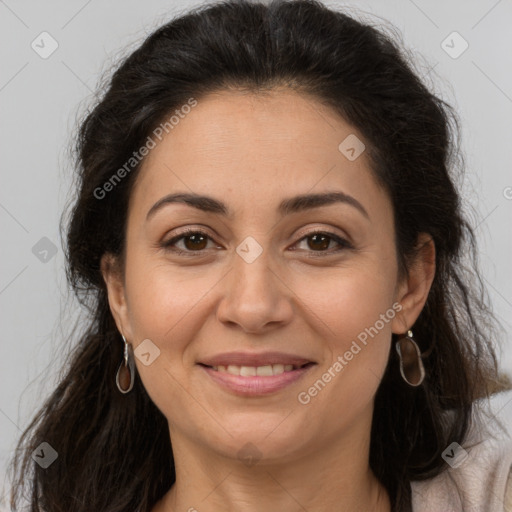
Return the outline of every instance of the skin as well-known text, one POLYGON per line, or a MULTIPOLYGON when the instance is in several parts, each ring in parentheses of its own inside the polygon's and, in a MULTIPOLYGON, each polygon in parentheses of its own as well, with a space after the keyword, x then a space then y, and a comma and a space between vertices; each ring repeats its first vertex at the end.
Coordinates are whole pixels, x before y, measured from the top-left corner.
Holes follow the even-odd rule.
POLYGON ((101 260, 111 308, 119 330, 135 348, 147 338, 160 349, 160 355, 147 367, 136 357, 137 370, 148 393, 168 421, 178 480, 151 512, 190 511, 208 512, 229 511, 391 511, 388 494, 369 468, 369 447, 374 398, 388 360, 392 333, 403 334, 412 326, 424 306, 434 275, 435 248, 431 239, 423 234, 417 239, 422 248, 406 280, 399 281, 394 239, 393 208, 388 195, 374 180, 365 152, 351 162, 337 148, 350 133, 364 139, 357 130, 315 99, 281 88, 264 95, 231 90, 208 95, 149 153, 137 178, 129 203, 125 268, 108 254, 101 260), (273 350, 301 355, 317 363, 304 378, 266 397, 242 397, 223 390, 195 363, 203 357, 236 350, 259 352, 273 350), (306 406, 298 402, 298 393, 308 390, 365 329, 373 325, 396 302, 402 308, 306 406), (337 203, 280 217, 276 207, 281 200, 300 194, 341 191, 356 198, 368 212, 368 218, 350 204, 337 203), (223 201, 234 212, 231 218, 201 211, 184 204, 168 204, 146 220, 147 213, 158 200, 172 192, 190 192, 208 195, 223 201), (187 227, 204 229, 209 237, 198 250, 188 237, 175 242, 175 247, 195 254, 183 257, 159 246, 187 227), (258 241, 264 252, 250 264, 238 255, 235 248, 249 235, 258 241), (309 235, 316 231, 330 232, 350 241, 354 248, 342 248, 329 237, 324 248, 309 235), (249 442, 259 450, 257 464, 247 465, 237 454, 249 442))

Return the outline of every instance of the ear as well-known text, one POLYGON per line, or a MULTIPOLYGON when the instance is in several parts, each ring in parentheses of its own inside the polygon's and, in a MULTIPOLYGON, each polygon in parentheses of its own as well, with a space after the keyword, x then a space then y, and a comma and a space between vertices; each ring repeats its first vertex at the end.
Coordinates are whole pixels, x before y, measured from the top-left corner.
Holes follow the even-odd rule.
POLYGON ((126 298, 124 281, 119 262, 115 256, 109 253, 102 255, 100 266, 102 275, 106 285, 110 309, 119 331, 126 339, 129 343, 133 339, 126 298))
POLYGON ((409 276, 397 285, 397 289, 396 300, 402 305, 402 309, 395 317, 392 322, 392 332, 396 334, 403 334, 413 325, 420 314, 426 301, 435 275, 435 245, 431 236, 426 233, 420 233, 418 237, 416 248, 416 256, 409 266, 409 276))

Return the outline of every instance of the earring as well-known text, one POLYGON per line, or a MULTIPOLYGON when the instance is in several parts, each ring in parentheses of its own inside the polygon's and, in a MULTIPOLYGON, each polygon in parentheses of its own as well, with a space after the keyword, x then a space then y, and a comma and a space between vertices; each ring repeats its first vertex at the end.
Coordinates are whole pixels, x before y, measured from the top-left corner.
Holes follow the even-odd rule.
POLYGON ((417 387, 423 382, 425 375, 425 371, 422 360, 420 350, 417 344, 414 340, 412 331, 408 330, 407 335, 398 340, 395 345, 400 361, 400 372, 404 381, 408 383, 410 386, 417 387))
POLYGON ((125 394, 129 393, 132 389, 134 384, 135 374, 135 366, 132 358, 130 358, 129 350, 130 348, 128 343, 123 335, 121 335, 123 339, 124 343, 124 359, 121 363, 118 369, 116 376, 116 383, 118 388, 121 393, 125 394))

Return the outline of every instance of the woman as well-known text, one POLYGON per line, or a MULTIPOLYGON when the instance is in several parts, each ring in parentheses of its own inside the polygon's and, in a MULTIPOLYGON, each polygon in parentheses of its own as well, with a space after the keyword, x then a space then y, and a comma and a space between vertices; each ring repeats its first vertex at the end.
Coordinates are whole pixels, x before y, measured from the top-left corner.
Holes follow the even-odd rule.
POLYGON ((456 119, 449 106, 425 88, 393 40, 375 29, 311 0, 263 3, 232 1, 202 7, 159 28, 116 70, 105 94, 81 125, 77 146, 79 185, 67 235, 68 278, 92 314, 64 378, 21 439, 16 467, 21 475, 11 501, 14 507, 24 484, 29 487, 32 511, 296 511, 392 511, 505 510, 505 482, 512 462, 512 450, 479 421, 477 402, 500 388, 493 339, 494 317, 480 297, 480 281, 463 266, 466 255, 474 264, 475 242, 454 182, 460 167, 454 142, 456 119))

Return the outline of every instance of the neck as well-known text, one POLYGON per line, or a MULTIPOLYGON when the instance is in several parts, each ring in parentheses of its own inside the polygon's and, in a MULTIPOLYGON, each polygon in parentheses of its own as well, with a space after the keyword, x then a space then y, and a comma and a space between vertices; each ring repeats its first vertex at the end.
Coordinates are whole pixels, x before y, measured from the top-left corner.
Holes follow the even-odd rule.
POLYGON ((176 483, 151 512, 175 512, 179 511, 202 512, 240 512, 259 512, 268 510, 322 512, 326 510, 349 512, 391 512, 391 507, 388 493, 369 468, 369 438, 361 439, 360 434, 339 436, 344 439, 321 439, 323 450, 318 446, 312 446, 307 450, 276 459, 264 457, 251 464, 215 452, 173 432, 173 450, 176 472, 176 483))

